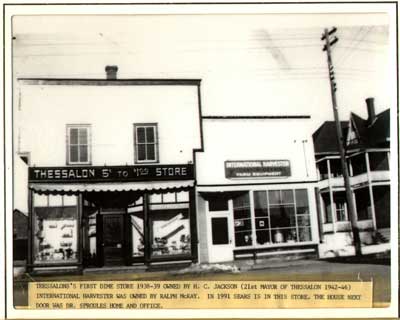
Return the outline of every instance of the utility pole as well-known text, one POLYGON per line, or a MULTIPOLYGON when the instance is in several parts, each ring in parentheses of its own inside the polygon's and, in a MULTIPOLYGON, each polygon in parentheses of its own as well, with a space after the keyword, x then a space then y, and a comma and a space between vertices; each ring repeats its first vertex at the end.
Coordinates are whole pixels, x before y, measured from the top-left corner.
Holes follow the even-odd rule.
POLYGON ((342 130, 339 118, 336 96, 336 87, 334 71, 331 55, 331 47, 339 40, 335 35, 332 40, 331 37, 337 30, 334 26, 329 32, 328 29, 324 29, 324 33, 321 38, 325 43, 323 50, 327 52, 327 59, 329 74, 331 95, 334 118, 336 126, 336 133, 340 156, 343 175, 345 184, 346 198, 348 206, 351 225, 356 256, 361 256, 361 244, 358 227, 357 226, 357 219, 355 211, 355 207, 351 190, 351 187, 348 169, 346 161, 344 148, 342 130))

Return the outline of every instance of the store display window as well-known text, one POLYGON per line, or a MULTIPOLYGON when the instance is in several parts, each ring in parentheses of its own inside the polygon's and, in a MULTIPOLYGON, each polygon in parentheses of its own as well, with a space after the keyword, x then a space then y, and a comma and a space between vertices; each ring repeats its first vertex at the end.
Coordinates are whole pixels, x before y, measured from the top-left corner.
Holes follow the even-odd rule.
POLYGON ((233 199, 234 230, 235 232, 235 246, 240 247, 257 245, 264 246, 278 244, 286 244, 311 241, 311 227, 308 198, 308 194, 306 189, 299 189, 295 190, 280 190, 258 191, 253 191, 254 203, 254 216, 253 216, 249 199, 250 192, 233 199), (251 238, 255 235, 255 241, 251 238))
POLYGON ((33 259, 34 263, 53 263, 76 262, 78 258, 77 250, 77 238, 78 218, 77 197, 64 195, 42 195, 34 194, 33 199, 33 259))
POLYGON ((253 241, 252 240, 252 235, 251 212, 250 207, 249 194, 245 193, 233 199, 234 228, 235 238, 235 244, 237 247, 246 246, 252 245, 253 241))
POLYGON ((131 253, 133 258, 139 258, 144 257, 144 250, 145 246, 144 237, 144 220, 143 201, 143 197, 141 197, 134 203, 128 207, 128 212, 130 215, 130 222, 132 247, 132 251, 131 253))
POLYGON ((190 231, 189 206, 189 197, 186 191, 175 193, 163 193, 161 198, 150 197, 150 207, 149 214, 150 230, 151 252, 151 257, 158 257, 178 255, 191 255, 191 249, 190 240, 191 236, 190 231))

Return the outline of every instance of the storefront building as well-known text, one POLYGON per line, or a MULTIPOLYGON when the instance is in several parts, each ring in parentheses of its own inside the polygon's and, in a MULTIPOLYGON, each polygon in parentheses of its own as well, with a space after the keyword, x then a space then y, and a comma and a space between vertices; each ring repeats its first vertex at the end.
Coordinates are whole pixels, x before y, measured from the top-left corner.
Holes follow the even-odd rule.
MULTIPOLYGON (((14 134, 18 137, 18 152, 28 165, 28 194, 29 212, 27 269, 31 272, 72 271, 109 266, 148 266, 165 263, 198 261, 195 186, 195 151, 201 149, 199 80, 120 80, 116 78, 117 67, 107 67, 107 79, 20 79, 18 108, 14 111, 20 125, 14 134), (179 115, 179 122, 170 115, 179 115)), ((19 185, 14 188, 27 188, 19 185)))
MULTIPOLYGON (((350 176, 351 192, 354 200, 357 218, 357 227, 360 236, 362 253, 366 254, 390 250, 390 173, 389 169, 390 159, 390 109, 375 115, 374 98, 367 98, 368 119, 364 119, 353 113, 348 121, 342 122, 343 135, 346 140, 345 146, 347 163, 350 176)), ((313 136, 318 177, 319 178, 317 203, 320 210, 321 234, 320 257, 346 256, 355 254, 351 222, 348 211, 344 182, 336 137, 335 124, 331 120, 322 124, 313 136)))
POLYGON ((317 258, 319 237, 315 198, 316 174, 312 141, 308 126, 310 120, 308 116, 203 116, 203 123, 205 152, 197 154, 197 169, 199 256, 201 262, 222 262, 240 259, 261 259, 271 257, 287 258, 289 256, 296 256, 317 258))

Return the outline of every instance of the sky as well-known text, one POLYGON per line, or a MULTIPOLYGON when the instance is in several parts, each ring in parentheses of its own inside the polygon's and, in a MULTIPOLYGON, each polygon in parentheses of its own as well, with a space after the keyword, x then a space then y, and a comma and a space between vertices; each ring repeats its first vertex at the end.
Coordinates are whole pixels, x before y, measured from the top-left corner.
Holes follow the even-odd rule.
POLYGON ((109 65, 119 65, 118 78, 189 78, 202 79, 201 91, 203 115, 311 115, 310 127, 314 130, 324 121, 333 119, 326 55, 322 48, 324 43, 320 39, 324 29, 336 26, 339 40, 333 47, 332 52, 337 84, 337 98, 341 120, 348 120, 350 111, 367 118, 365 102, 366 97, 375 97, 377 113, 391 107, 392 102, 389 90, 389 73, 392 69, 388 63, 390 38, 388 17, 383 13, 335 14, 194 14, 176 15, 172 14, 82 15, 59 15, 13 16, 13 67, 15 78, 25 77, 86 78, 105 78, 104 66, 109 65))

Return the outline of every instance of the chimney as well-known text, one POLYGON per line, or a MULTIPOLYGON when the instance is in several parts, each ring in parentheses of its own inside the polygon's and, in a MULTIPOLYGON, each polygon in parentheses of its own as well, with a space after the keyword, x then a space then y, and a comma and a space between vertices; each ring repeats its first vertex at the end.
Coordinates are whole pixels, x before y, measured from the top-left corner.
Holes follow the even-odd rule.
POLYGON ((374 98, 370 97, 371 98, 367 98, 366 100, 368 115, 368 125, 371 125, 374 121, 376 117, 375 115, 374 98))
POLYGON ((113 80, 117 79, 117 76, 118 66, 114 65, 109 65, 105 67, 106 75, 107 80, 113 80))

